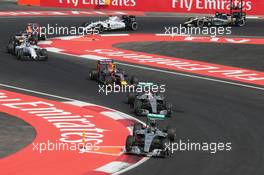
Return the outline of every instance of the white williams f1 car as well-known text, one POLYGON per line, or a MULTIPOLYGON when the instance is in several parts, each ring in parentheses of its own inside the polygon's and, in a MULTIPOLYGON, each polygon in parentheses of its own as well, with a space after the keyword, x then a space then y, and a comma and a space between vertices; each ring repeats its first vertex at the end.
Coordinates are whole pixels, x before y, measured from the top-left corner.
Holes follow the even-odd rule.
POLYGON ((33 60, 46 61, 48 58, 47 50, 41 48, 36 45, 29 44, 31 43, 27 41, 26 41, 20 45, 15 47, 15 55, 16 55, 18 60, 33 60))
POLYGON ((91 30, 91 28, 94 32, 95 33, 101 33, 105 31, 119 30, 120 29, 136 31, 138 28, 138 24, 135 16, 130 16, 125 15, 121 16, 110 16, 107 20, 103 21, 99 21, 90 23, 85 23, 81 26, 85 28, 85 30, 91 30))

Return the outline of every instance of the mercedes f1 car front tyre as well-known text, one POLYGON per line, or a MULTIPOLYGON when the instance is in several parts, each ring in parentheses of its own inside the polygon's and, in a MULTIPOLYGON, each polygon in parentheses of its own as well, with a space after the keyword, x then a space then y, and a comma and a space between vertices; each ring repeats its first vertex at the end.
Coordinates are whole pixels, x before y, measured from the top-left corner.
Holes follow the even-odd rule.
POLYGON ((167 128, 168 139, 172 142, 174 142, 176 139, 176 129, 169 126, 167 128))
POLYGON ((143 115, 142 114, 141 110, 142 106, 142 102, 138 100, 137 99, 134 103, 134 113, 139 116, 143 115))
POLYGON ((134 140, 133 136, 128 136, 126 140, 126 144, 125 149, 126 147, 126 152, 131 152, 132 151, 132 147, 133 147, 134 140))
POLYGON ((165 158, 169 157, 171 154, 169 148, 168 148, 170 144, 170 141, 169 140, 165 138, 165 139, 162 140, 162 150, 160 154, 160 157, 165 158))
POLYGON ((127 97, 127 103, 131 105, 133 105, 136 97, 136 94, 134 93, 129 93, 127 97))

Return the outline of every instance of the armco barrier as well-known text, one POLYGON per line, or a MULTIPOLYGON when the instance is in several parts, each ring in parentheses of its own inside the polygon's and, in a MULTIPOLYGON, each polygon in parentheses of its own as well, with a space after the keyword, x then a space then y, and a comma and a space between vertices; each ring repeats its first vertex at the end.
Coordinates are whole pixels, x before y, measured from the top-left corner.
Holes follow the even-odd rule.
MULTIPOLYGON (((37 4, 41 6, 52 7, 80 8, 102 9, 113 10, 131 10, 135 11, 156 12, 166 12, 189 13, 208 13, 206 14, 214 13, 217 11, 224 12, 228 12, 230 7, 230 0, 19 0, 19 4, 29 4, 30 1, 32 1, 32 5, 37 4)), ((247 12, 247 14, 252 15, 264 15, 264 0, 243 0, 243 7, 247 12)), ((234 0, 234 4, 238 4, 240 0, 234 0)))

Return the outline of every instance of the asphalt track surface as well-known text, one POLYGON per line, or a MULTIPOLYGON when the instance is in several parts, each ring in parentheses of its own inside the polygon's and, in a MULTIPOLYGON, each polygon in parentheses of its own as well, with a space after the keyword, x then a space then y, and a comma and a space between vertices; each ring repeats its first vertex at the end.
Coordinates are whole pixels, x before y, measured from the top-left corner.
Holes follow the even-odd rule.
POLYGON ((35 132, 34 128, 22 120, 18 118, 2 113, 0 113, 0 141, 0 158, 3 158, 8 155, 15 153, 32 142, 36 135, 35 132))
POLYGON ((152 54, 163 55, 171 57, 182 58, 199 61, 204 61, 210 63, 225 65, 244 68, 253 70, 264 71, 264 61, 263 56, 264 54, 263 45, 251 45, 247 44, 243 45, 231 44, 207 43, 202 43, 196 44, 185 42, 146 42, 144 43, 124 43, 115 45, 115 47, 123 49, 149 53, 152 54), (213 51, 207 51, 211 49, 213 51))
MULTIPOLYGON (((256 175, 263 174, 264 170, 263 164, 264 152, 264 120, 263 116, 264 112, 264 100, 263 91, 204 80, 157 72, 124 66, 121 66, 131 75, 135 75, 143 81, 151 81, 163 84, 166 84, 167 98, 174 104, 174 116, 160 124, 164 126, 168 124, 177 127, 178 140, 181 139, 185 141, 190 140, 194 142, 232 142, 232 151, 228 152, 219 152, 215 154, 195 151, 189 152, 175 152, 171 158, 163 159, 153 158, 136 168, 123 174, 128 175, 132 175, 139 174, 146 175, 150 174, 155 175, 169 175, 173 174, 186 175, 194 174, 199 175, 256 175)), ((4 18, 0 19, 1 26, 6 26, 0 28, 0 83, 11 85, 71 98, 109 107, 127 113, 132 110, 124 103, 125 94, 111 94, 107 96, 98 93, 98 83, 87 80, 88 71, 95 67, 95 62, 74 57, 50 53, 48 62, 21 62, 17 60, 12 56, 4 53, 4 47, 10 35, 24 28, 25 23, 34 21, 44 24, 50 23, 64 25, 75 25, 80 24, 83 20, 89 18, 59 18, 53 17, 49 18, 4 18)), ((185 19, 181 18, 153 18, 143 17, 138 19, 141 25, 139 32, 161 33, 160 29, 165 25, 178 25, 185 19)), ((264 31, 260 29, 264 26, 264 22, 259 20, 248 20, 248 27, 240 29, 236 28, 236 35, 264 36, 264 31)), ((221 55, 217 49, 207 49, 211 56, 215 53, 221 55)), ((196 48, 195 43, 189 48, 196 48)), ((230 64, 234 64, 233 59, 230 59, 230 64)), ((256 54, 250 50, 252 57, 256 54)), ((185 57, 191 59, 187 52, 185 57)), ((152 48, 157 51, 160 48, 152 48)))

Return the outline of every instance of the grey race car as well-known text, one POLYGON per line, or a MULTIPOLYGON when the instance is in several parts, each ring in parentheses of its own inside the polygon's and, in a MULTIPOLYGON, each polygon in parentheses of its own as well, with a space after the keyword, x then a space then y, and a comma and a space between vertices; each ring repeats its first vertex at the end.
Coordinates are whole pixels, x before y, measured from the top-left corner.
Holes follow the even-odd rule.
POLYGON ((167 117, 171 117, 172 115, 172 104, 168 102, 167 101, 166 99, 161 93, 157 92, 151 92, 151 87, 155 84, 151 83, 139 82, 136 87, 135 92, 131 92, 127 94, 127 102, 132 106, 134 111, 136 115, 141 116, 146 116, 149 114, 159 114, 164 115, 167 117), (142 91, 138 91, 137 88, 142 89, 142 87, 146 87, 150 90, 145 92, 146 88, 143 88, 144 90, 142 91))
POLYGON ((239 2, 234 0, 230 0, 230 10, 229 14, 225 13, 223 13, 215 12, 217 13, 213 16, 199 17, 189 18, 184 24, 185 26, 190 27, 194 26, 195 27, 201 27, 220 26, 238 26, 240 27, 245 26, 246 22, 246 12, 243 11, 243 0, 239 0, 239 2))
POLYGON ((126 153, 133 154, 151 156, 166 157, 170 155, 170 151, 168 148, 170 145, 170 143, 175 141, 176 137, 176 129, 171 127, 167 127, 166 129, 162 131, 157 128, 157 125, 156 120, 164 119, 166 117, 163 115, 159 115, 149 114, 148 117, 147 121, 146 126, 143 126, 143 125, 139 123, 135 123, 134 126, 133 131, 133 135, 129 135, 126 140, 126 153))
POLYGON ((243 13, 235 12, 231 15, 223 13, 219 13, 217 12, 214 16, 198 17, 189 18, 184 24, 184 26, 191 27, 201 27, 220 26, 237 26, 241 27, 245 25, 246 23, 246 15, 243 11, 243 13))

